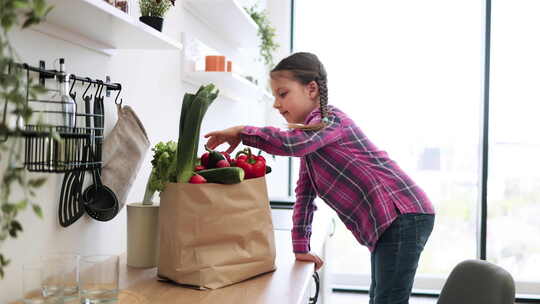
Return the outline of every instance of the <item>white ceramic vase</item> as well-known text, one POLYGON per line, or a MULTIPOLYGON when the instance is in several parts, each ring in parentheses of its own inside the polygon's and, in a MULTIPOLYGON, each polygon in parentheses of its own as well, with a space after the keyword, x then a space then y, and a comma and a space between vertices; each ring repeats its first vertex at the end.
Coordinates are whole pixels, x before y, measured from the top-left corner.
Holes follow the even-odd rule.
POLYGON ((127 265, 134 267, 147 268, 157 266, 159 254, 159 205, 144 205, 141 203, 132 203, 127 205, 127 265))

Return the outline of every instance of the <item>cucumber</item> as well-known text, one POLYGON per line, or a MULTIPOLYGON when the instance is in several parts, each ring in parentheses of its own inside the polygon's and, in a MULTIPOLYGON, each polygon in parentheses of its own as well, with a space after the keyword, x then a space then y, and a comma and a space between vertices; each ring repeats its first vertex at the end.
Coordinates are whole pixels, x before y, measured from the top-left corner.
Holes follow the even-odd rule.
POLYGON ((244 169, 237 167, 225 167, 223 168, 216 168, 197 171, 196 173, 204 177, 209 183, 232 184, 239 183, 244 180, 244 169))

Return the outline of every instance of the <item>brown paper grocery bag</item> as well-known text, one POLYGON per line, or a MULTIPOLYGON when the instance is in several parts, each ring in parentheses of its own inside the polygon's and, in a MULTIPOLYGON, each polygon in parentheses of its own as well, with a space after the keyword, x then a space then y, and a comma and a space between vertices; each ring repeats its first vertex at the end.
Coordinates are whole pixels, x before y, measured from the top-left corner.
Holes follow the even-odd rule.
POLYGON ((159 215, 160 229, 160 242, 158 276, 178 283, 211 289, 215 289, 239 282, 263 273, 275 270, 275 242, 265 178, 262 177, 231 185, 226 185, 211 183, 203 184, 169 183, 161 194, 159 215))

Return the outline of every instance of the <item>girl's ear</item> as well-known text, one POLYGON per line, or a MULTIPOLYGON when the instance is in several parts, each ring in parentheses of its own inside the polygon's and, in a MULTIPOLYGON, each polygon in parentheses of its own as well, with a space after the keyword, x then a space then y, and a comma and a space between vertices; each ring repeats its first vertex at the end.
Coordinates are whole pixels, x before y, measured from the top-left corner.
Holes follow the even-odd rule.
POLYGON ((314 99, 318 97, 319 95, 319 89, 318 84, 314 81, 310 81, 306 86, 307 91, 310 98, 314 99))

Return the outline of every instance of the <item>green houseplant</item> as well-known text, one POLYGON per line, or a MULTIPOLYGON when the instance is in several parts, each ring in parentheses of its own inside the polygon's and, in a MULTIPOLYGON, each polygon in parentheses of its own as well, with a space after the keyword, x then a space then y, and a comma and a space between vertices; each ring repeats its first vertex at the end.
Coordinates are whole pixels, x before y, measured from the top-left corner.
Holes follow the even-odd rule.
POLYGON ((35 190, 44 184, 46 180, 44 177, 31 177, 25 169, 17 165, 21 163, 23 157, 22 144, 22 130, 18 127, 21 120, 29 120, 32 116, 32 109, 26 105, 26 96, 34 98, 44 90, 41 86, 32 84, 28 86, 28 93, 26 88, 27 82, 25 73, 21 69, 13 68, 18 58, 16 51, 10 43, 8 32, 18 25, 24 29, 41 22, 52 9, 44 0, 1 0, 0 5, 0 95, 0 153, 0 278, 4 278, 4 269, 10 262, 8 258, 1 253, 1 245, 10 238, 17 238, 18 234, 23 231, 23 226, 17 219, 18 214, 31 205, 37 216, 42 217, 41 207, 37 204, 31 202, 31 198, 36 196, 35 190), (18 189, 22 190, 22 195, 14 195, 14 191, 18 189), (17 121, 13 124, 8 122, 17 121))
POLYGON ((268 18, 268 14, 265 10, 261 11, 258 10, 256 5, 249 8, 245 8, 246 11, 258 26, 258 35, 261 39, 260 50, 260 54, 265 63, 268 67, 272 67, 274 65, 272 52, 276 50, 280 45, 274 41, 275 35, 275 28, 271 24, 268 18))
POLYGON ((140 11, 141 13, 140 21, 150 26, 159 31, 163 30, 162 29, 163 23, 163 18, 167 11, 175 4, 175 0, 139 0, 140 11))

